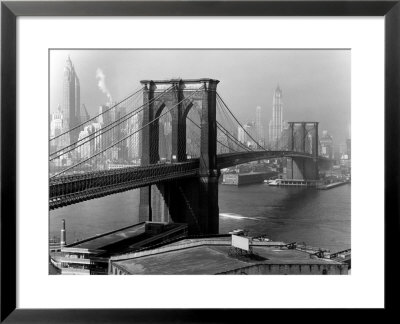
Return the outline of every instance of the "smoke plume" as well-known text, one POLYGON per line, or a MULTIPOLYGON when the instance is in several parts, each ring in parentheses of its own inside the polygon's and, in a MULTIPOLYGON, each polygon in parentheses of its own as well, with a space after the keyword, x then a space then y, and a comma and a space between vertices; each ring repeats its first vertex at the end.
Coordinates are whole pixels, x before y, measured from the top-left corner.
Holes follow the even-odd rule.
POLYGON ((112 101, 112 98, 110 93, 106 85, 105 79, 107 78, 102 70, 103 69, 97 68, 96 73, 96 78, 98 81, 98 86, 101 91, 107 96, 108 100, 111 104, 112 101))

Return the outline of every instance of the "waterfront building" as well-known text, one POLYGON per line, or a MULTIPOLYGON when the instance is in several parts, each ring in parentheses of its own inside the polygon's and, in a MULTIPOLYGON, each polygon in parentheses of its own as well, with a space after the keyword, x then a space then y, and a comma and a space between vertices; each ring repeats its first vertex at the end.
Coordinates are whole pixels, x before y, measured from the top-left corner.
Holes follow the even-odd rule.
POLYGON ((278 84, 274 92, 273 99, 272 114, 272 118, 269 124, 269 140, 271 148, 278 149, 279 143, 281 136, 283 128, 283 115, 282 111, 283 107, 282 96, 282 91, 278 84))
POLYGON ((340 162, 340 167, 342 174, 346 175, 350 175, 351 173, 351 160, 347 154, 345 154, 341 157, 340 162))
POLYGON ((321 150, 321 154, 322 156, 327 158, 332 159, 334 158, 334 152, 333 139, 331 135, 329 134, 327 130, 322 131, 322 135, 319 140, 320 140, 321 150))
MULTIPOLYGON (((63 97, 62 112, 64 121, 63 126, 63 132, 66 132, 80 124, 80 83, 73 64, 69 56, 68 57, 64 68, 63 89, 63 97)), ((78 138, 79 134, 79 129, 76 129, 70 133, 70 137, 68 140, 66 137, 65 141, 69 141, 67 144, 75 142, 78 138)))
POLYGON ((346 140, 346 152, 347 154, 349 159, 351 159, 351 140, 350 138, 346 140))
POLYGON ((350 175, 351 171, 351 140, 347 138, 345 146, 344 144, 343 146, 342 153, 340 160, 340 164, 342 172, 343 173, 347 175, 350 175))
POLYGON ((227 173, 223 174, 222 183, 222 184, 229 185, 237 185, 237 186, 257 183, 261 183, 266 179, 267 179, 272 176, 277 176, 276 172, 256 172, 252 171, 256 168, 256 165, 251 165, 251 171, 248 173, 227 173))
POLYGON ((334 154, 333 152, 334 156, 334 163, 335 165, 339 165, 340 157, 341 159, 340 145, 336 144, 334 144, 334 154))

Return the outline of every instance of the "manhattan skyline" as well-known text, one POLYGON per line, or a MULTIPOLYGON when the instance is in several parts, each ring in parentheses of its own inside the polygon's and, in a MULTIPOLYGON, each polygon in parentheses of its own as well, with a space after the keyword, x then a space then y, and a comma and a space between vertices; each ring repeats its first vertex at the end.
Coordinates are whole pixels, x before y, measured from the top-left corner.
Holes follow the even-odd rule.
POLYGON ((50 112, 56 111, 58 105, 62 103, 62 80, 65 63, 69 55, 80 79, 81 95, 81 104, 85 104, 90 115, 93 116, 98 113, 99 106, 104 105, 111 100, 118 101, 139 88, 141 79, 193 78, 210 77, 220 80, 219 91, 243 124, 255 119, 255 108, 261 106, 261 120, 264 130, 268 129, 268 124, 272 117, 272 102, 273 94, 278 84, 284 90, 283 107, 284 121, 301 120, 315 120, 320 122, 320 131, 327 129, 337 142, 344 142, 350 135, 350 50, 344 50, 50 50, 50 112))

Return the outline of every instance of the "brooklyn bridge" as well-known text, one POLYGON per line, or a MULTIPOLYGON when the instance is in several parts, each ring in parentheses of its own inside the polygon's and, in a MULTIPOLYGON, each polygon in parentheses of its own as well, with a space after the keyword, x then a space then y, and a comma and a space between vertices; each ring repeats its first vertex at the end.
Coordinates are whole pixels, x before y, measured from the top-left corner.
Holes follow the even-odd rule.
POLYGON ((140 189, 139 221, 155 221, 187 223, 190 232, 196 234, 218 234, 219 220, 218 193, 218 180, 222 169, 248 162, 278 158, 287 158, 286 178, 300 180, 319 180, 319 169, 328 166, 331 161, 319 155, 318 121, 291 121, 286 135, 278 144, 267 146, 249 134, 217 91, 218 80, 211 79, 143 80, 139 89, 92 118, 50 139, 49 210, 134 189, 140 189), (166 127, 170 127, 171 139, 170 150, 167 155, 163 151, 166 127), (237 133, 240 128, 253 143, 250 147, 238 140, 237 133), (102 127, 93 126, 94 120, 102 120, 102 127), (118 164, 112 161, 125 161, 118 164))

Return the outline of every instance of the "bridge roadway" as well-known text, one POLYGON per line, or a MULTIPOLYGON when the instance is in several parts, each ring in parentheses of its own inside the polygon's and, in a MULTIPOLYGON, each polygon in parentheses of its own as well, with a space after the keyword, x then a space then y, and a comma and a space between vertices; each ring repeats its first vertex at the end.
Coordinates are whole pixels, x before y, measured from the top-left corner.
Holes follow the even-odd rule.
MULTIPOLYGON (((136 166, 117 169, 96 171, 61 176, 50 179, 49 186, 49 206, 50 210, 93 199, 150 185, 166 181, 198 176, 199 166, 199 159, 191 159, 190 161, 166 164, 167 163, 144 166, 136 166)), ((253 151, 255 152, 231 153, 222 154, 217 156, 217 164, 219 169, 225 168, 235 165, 257 160, 266 159, 288 157, 314 158, 311 154, 288 151, 253 151)))

